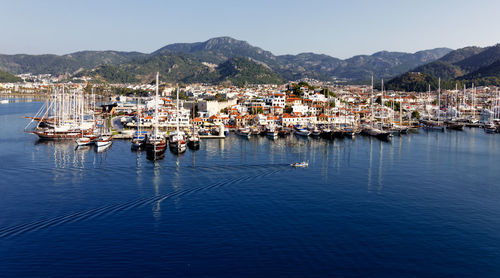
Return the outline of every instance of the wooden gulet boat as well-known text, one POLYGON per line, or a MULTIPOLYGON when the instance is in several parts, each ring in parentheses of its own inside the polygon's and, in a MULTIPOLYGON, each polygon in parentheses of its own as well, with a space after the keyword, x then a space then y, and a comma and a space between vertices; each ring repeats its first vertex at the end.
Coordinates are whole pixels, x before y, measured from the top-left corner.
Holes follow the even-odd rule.
POLYGON ((158 99, 159 77, 159 73, 157 73, 156 78, 156 87, 155 104, 154 127, 154 131, 152 135, 147 137, 146 145, 146 149, 148 158, 154 160, 161 158, 165 152, 166 148, 166 141, 164 136, 159 133, 158 126, 158 99))

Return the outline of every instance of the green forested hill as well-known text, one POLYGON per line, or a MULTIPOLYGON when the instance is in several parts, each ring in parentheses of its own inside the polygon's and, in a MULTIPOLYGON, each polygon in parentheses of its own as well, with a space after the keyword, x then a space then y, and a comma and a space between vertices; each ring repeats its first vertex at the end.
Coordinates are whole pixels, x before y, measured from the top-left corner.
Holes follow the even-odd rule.
POLYGON ((443 87, 454 87, 454 84, 459 83, 469 86, 473 83, 477 85, 500 85, 500 44, 485 48, 473 47, 467 47, 453 51, 439 59, 435 61, 416 68, 404 74, 389 81, 388 86, 393 89, 402 90, 408 88, 412 88, 416 90, 422 89, 422 80, 414 73, 419 73, 426 77, 426 81, 437 80, 440 76, 443 81, 443 87))
POLYGON ((0 70, 0 82, 6 82, 4 83, 13 82, 18 82, 22 81, 22 79, 18 77, 7 72, 3 71, 0 70))
POLYGON ((91 76, 110 83, 121 83, 150 82, 154 77, 156 72, 159 71, 162 80, 167 82, 202 83, 214 83, 229 82, 236 85, 251 84, 275 84, 285 82, 280 77, 267 67, 248 58, 232 58, 222 63, 215 67, 210 67, 187 55, 163 54, 154 56, 139 62, 124 64, 117 66, 101 66, 95 69, 84 71, 77 74, 77 76, 91 76))

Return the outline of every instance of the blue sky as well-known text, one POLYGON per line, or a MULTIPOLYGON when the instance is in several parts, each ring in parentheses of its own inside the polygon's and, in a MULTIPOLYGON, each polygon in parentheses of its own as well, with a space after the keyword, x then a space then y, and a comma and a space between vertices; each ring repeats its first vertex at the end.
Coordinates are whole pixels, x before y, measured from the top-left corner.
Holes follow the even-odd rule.
POLYGON ((500 0, 455 1, 447 0, 398 0, 374 1, 362 0, 340 1, 281 1, 277 0, 231 1, 147 1, 110 0, 54 1, 0 0, 1 12, 0 20, 1 32, 0 53, 7 54, 23 53, 34 54, 64 54, 82 50, 110 50, 137 51, 149 53, 169 43, 203 41, 216 36, 229 36, 243 40, 279 55, 306 52, 322 53, 341 58, 345 58, 360 54, 371 54, 380 50, 412 52, 438 47, 458 48, 471 45, 486 46, 500 43, 500 19, 497 14, 500 9, 500 0))

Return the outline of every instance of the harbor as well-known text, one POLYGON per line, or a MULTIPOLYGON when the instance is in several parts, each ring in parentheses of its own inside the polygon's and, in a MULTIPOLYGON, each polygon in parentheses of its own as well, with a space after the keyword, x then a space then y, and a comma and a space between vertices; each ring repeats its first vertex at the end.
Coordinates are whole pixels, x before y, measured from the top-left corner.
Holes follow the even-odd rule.
MULTIPOLYGON (((482 129, 487 134, 500 133, 500 95, 497 88, 475 87, 442 91, 440 80, 434 93, 429 85, 428 93, 420 94, 402 92, 386 91, 381 79, 381 90, 376 90, 373 78, 370 86, 349 86, 333 88, 315 87, 307 83, 290 83, 281 89, 277 86, 246 88, 246 94, 235 88, 225 88, 226 101, 208 101, 187 92, 194 87, 185 87, 183 92, 180 87, 160 86, 160 79, 157 73, 155 84, 148 97, 135 95, 102 97, 95 93, 100 89, 92 87, 89 93, 77 86, 57 86, 46 93, 45 102, 35 115, 26 116, 30 121, 24 130, 37 136, 43 140, 74 140, 81 146, 94 144, 102 147, 102 151, 116 139, 131 139, 131 148, 152 150, 146 147, 150 138, 156 138, 152 146, 161 145, 161 155, 167 144, 174 153, 184 153, 187 147, 196 148, 206 139, 225 139, 230 132, 245 138, 264 136, 272 140, 289 136, 308 137, 332 140, 369 136, 389 142, 395 136, 403 136, 421 129, 427 132, 463 131, 466 127, 482 129), (228 90, 236 90, 232 95, 228 90), (183 99, 179 97, 182 92, 183 99)), ((164 156, 150 155, 158 160, 164 156)), ((3 103, 8 105, 7 98, 3 103)))

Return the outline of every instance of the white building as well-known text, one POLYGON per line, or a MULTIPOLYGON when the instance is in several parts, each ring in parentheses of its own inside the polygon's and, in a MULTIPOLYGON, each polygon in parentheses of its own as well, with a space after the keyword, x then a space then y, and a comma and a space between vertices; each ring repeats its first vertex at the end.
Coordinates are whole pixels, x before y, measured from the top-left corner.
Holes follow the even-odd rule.
POLYGON ((265 101, 266 105, 273 107, 274 106, 278 106, 282 108, 286 107, 285 106, 285 95, 281 93, 273 93, 272 95, 266 98, 265 97, 265 101))
POLYGON ((298 114, 296 113, 301 113, 303 115, 307 114, 309 110, 309 107, 304 105, 293 105, 292 108, 293 113, 298 114))

